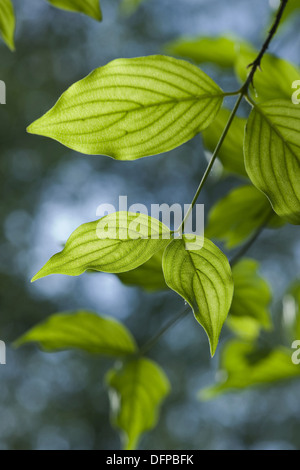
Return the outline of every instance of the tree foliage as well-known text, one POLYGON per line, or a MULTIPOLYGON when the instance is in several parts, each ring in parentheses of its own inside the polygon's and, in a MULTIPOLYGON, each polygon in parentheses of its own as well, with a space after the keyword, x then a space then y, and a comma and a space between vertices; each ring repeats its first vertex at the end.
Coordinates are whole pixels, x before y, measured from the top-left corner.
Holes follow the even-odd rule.
MULTIPOLYGON (((261 50, 257 51, 245 41, 234 38, 181 38, 166 47, 167 52, 185 59, 161 55, 115 60, 98 68, 66 90, 51 109, 29 126, 28 132, 51 138, 80 153, 109 156, 117 160, 131 160, 167 152, 184 144, 202 131, 204 145, 211 154, 210 162, 191 205, 192 211, 217 156, 228 174, 233 173, 244 180, 244 185, 237 187, 215 205, 210 212, 205 238, 186 232, 184 218, 179 229, 174 232, 158 220, 142 214, 118 212, 80 226, 71 235, 62 251, 54 255, 34 277, 34 281, 51 274, 78 276, 88 270, 114 273, 126 284, 139 286, 150 291, 162 289, 179 294, 190 306, 196 319, 208 336, 211 355, 215 354, 223 326, 226 322, 236 337, 221 349, 221 368, 224 379, 201 394, 208 399, 219 393, 299 377, 299 369, 291 362, 289 350, 279 345, 271 350, 260 348, 257 341, 259 334, 273 329, 269 309, 271 297, 270 287, 259 272, 259 262, 244 257, 244 253, 264 227, 276 229, 287 223, 300 225, 300 107, 291 102, 291 82, 300 78, 299 69, 285 60, 266 53, 282 17, 287 2, 283 0, 266 41, 261 50), (231 70, 242 83, 241 88, 233 92, 223 91, 216 82, 188 59, 198 64, 209 62, 222 69, 231 70), (209 238, 224 242, 227 250, 247 242, 240 253, 230 260, 209 238), (225 96, 236 96, 236 104, 232 110, 221 106, 225 96), (248 116, 240 117, 237 113, 242 100, 247 104, 248 116)), ((129 450, 137 446, 142 433, 153 428, 157 421, 159 408, 170 389, 169 381, 159 365, 145 357, 144 349, 138 347, 130 332, 115 320, 89 312, 82 311, 53 316, 21 337, 16 345, 35 342, 44 350, 52 352, 64 349, 78 349, 88 353, 120 358, 105 378, 111 398, 113 424, 125 434, 124 447, 129 450)), ((48 0, 53 6, 86 14, 98 20, 102 18, 98 1, 62 0, 48 0)), ((10 0, 5 0, 0 8, 0 29, 7 44, 13 49, 14 16, 10 0)), ((125 8, 130 10, 141 2, 126 1, 125 8)), ((297 290, 292 291, 298 303, 297 290)), ((284 20, 292 13, 289 9, 284 20)))

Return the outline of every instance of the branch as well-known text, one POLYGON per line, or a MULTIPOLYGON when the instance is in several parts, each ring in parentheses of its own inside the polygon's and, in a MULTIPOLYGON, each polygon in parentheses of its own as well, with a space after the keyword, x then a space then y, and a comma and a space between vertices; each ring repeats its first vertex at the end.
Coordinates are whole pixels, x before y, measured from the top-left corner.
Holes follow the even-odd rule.
MULTIPOLYGON (((248 94, 248 89, 251 83, 253 85, 253 78, 258 68, 260 68, 261 61, 269 46, 277 30, 288 0, 281 0, 281 4, 279 8, 273 25, 269 32, 268 36, 261 49, 257 57, 251 65, 250 63, 251 70, 244 84, 238 92, 229 93, 229 95, 239 95, 228 121, 208 165, 199 185, 192 202, 186 215, 184 218, 180 227, 176 232, 183 232, 185 223, 189 216, 198 198, 206 180, 209 175, 219 151, 226 137, 243 97, 248 94)), ((142 355, 146 354, 156 343, 166 331, 190 313, 191 308, 187 307, 181 312, 173 318, 155 335, 140 348, 139 354, 142 355)), ((273 215, 273 211, 268 214, 265 220, 261 225, 254 233, 247 243, 233 257, 230 262, 231 266, 234 266, 248 251, 260 235, 272 217, 273 215)))
POLYGON ((283 13, 288 2, 288 0, 281 0, 281 4, 279 8, 273 25, 257 57, 251 65, 250 63, 251 70, 244 84, 239 91, 231 94, 240 94, 220 139, 208 165, 187 213, 180 227, 176 232, 183 232, 185 223, 189 216, 198 198, 206 180, 209 175, 219 151, 229 130, 236 113, 242 100, 242 98, 248 94, 248 89, 253 80, 255 74, 261 63, 261 61, 271 42, 276 32, 282 17, 283 13))
POLYGON ((243 97, 243 93, 240 93, 238 98, 227 123, 215 149, 208 165, 199 185, 196 192, 192 202, 186 214, 178 231, 180 233, 184 232, 184 226, 190 215, 192 210, 196 203, 202 189, 208 177, 221 147, 226 137, 240 104, 243 97))
POLYGON ((164 334, 164 333, 179 321, 184 318, 189 314, 191 310, 191 309, 190 305, 182 311, 167 322, 164 327, 163 327, 150 339, 140 348, 139 353, 140 355, 144 355, 149 352, 149 351, 164 334))
POLYGON ((243 86, 244 94, 247 93, 248 89, 251 83, 253 86, 253 79, 256 72, 258 68, 260 69, 262 59, 268 48, 277 30, 286 7, 289 0, 281 0, 281 4, 277 12, 274 23, 269 32, 268 36, 255 60, 247 67, 251 67, 251 70, 244 85, 243 86))

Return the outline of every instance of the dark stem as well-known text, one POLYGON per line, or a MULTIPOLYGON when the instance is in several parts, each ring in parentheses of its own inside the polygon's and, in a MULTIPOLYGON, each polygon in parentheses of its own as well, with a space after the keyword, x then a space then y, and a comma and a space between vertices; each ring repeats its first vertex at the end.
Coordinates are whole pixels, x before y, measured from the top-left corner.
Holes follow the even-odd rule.
POLYGON ((246 244, 242 246, 240 250, 234 255, 230 261, 231 267, 232 267, 245 255, 255 242, 266 227, 271 218, 273 217, 274 213, 272 210, 265 219, 264 221, 253 234, 246 244))
POLYGON ((198 187, 192 202, 178 230, 181 233, 183 233, 185 224, 189 217, 196 203, 202 189, 210 173, 216 159, 218 155, 220 149, 227 135, 235 116, 243 97, 243 93, 240 93, 226 125, 217 145, 212 155, 208 165, 198 187))
POLYGON ((239 91, 239 95, 236 103, 220 139, 208 165, 196 192, 192 202, 177 232, 183 233, 185 223, 189 217, 193 208, 197 201, 201 191, 211 171, 220 149, 221 148, 229 130, 239 107, 243 97, 248 95, 248 91, 250 84, 253 84, 253 79, 255 74, 261 63, 261 61, 271 42, 276 32, 282 17, 285 8, 289 0, 281 0, 281 4, 279 8, 273 25, 269 32, 268 36, 263 45, 258 55, 252 64, 250 64, 251 70, 245 82, 239 91))
POLYGON ((259 67, 260 69, 261 61, 269 46, 277 30, 281 20, 283 14, 289 0, 281 0, 281 4, 276 15, 274 23, 269 32, 268 36, 261 49, 256 59, 249 66, 251 70, 245 83, 243 86, 243 92, 246 94, 251 83, 253 86, 253 82, 254 74, 259 67))
POLYGON ((142 355, 146 354, 156 343, 164 334, 165 332, 179 321, 184 318, 189 314, 191 310, 191 306, 188 306, 182 311, 167 322, 164 327, 163 327, 150 339, 140 348, 139 354, 142 355))
MULTIPOLYGON (((244 84, 240 90, 238 99, 220 140, 202 179, 192 202, 187 216, 185 217, 179 230, 184 231, 184 226, 185 222, 196 202, 207 178, 212 168, 218 152, 222 145, 238 108, 243 97, 247 95, 250 84, 253 84, 253 79, 258 67, 260 69, 261 61, 271 42, 277 30, 288 1, 289 0, 281 0, 281 4, 276 15, 274 23, 269 32, 268 36, 261 49, 257 57, 251 65, 250 63, 251 70, 244 84)), ((189 306, 173 318, 152 338, 148 341, 140 348, 139 355, 144 355, 151 349, 166 331, 183 318, 192 310, 189 306)), ((273 216, 273 211, 271 211, 258 229, 254 233, 247 243, 236 253, 230 261, 232 267, 244 256, 255 242, 273 216)))

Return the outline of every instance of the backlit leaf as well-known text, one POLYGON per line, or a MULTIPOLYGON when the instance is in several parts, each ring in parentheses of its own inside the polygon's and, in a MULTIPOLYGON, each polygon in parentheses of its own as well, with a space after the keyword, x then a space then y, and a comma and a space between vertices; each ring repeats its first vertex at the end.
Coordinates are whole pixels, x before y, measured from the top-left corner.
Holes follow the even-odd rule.
POLYGON ((142 358, 126 362, 122 367, 110 370, 107 376, 107 381, 110 391, 112 414, 112 423, 122 431, 122 437, 125 437, 124 442, 124 449, 131 450, 136 448, 141 435, 146 431, 150 430, 156 425, 158 418, 158 414, 161 403, 168 394, 170 390, 170 385, 168 380, 161 368, 154 362, 144 358, 142 358))
POLYGON ((37 343, 44 351, 51 352, 72 349, 79 349, 89 353, 115 357, 133 354, 136 350, 136 344, 130 333, 122 324, 115 320, 107 317, 101 317, 94 313, 86 311, 77 311, 77 312, 66 314, 57 314, 52 316, 44 322, 34 327, 15 342, 16 347, 32 342, 37 343))
MULTIPOLYGON (((209 213, 208 223, 205 229, 205 235, 209 238, 213 238, 221 240, 225 242, 226 248, 230 249, 242 243, 257 229, 265 222, 269 215, 273 213, 270 203, 263 193, 251 185, 246 185, 234 189, 226 196, 223 199, 219 200, 209 213)), ((274 214, 268 225, 272 227, 277 227, 284 223, 274 214)))
MULTIPOLYGON (((285 24, 289 19, 295 15, 300 14, 300 5, 299 0, 289 0, 284 10, 280 23, 279 27, 285 26, 285 24)), ((273 24, 274 20, 274 16, 276 13, 274 12, 271 19, 271 23, 273 24)))
POLYGON ((10 49, 13 50, 15 49, 14 41, 15 23, 15 18, 13 5, 11 0, 0 0, 0 33, 3 39, 10 49))
POLYGON ((240 52, 243 42, 241 41, 226 37, 202 37, 190 38, 181 38, 169 43, 165 46, 165 50, 170 54, 189 59, 199 64, 209 62, 224 68, 233 67, 235 63, 236 59, 240 52))
POLYGON ((269 329, 271 325, 269 310, 268 308, 271 300, 271 293, 268 283, 258 274, 259 263, 251 259, 243 259, 233 266, 232 272, 234 284, 234 294, 229 316, 226 324, 242 337, 247 338, 251 338, 256 337, 260 330, 260 328, 269 329))
POLYGON ((103 20, 102 19, 102 15, 100 7, 99 0, 48 0, 49 3, 56 7, 69 11, 81 13, 85 14, 99 21, 103 20))
POLYGON ((231 271, 229 263, 224 254, 209 240, 197 237, 192 244, 185 234, 182 240, 180 239, 173 240, 166 249, 163 258, 163 269, 166 282, 168 286, 184 298, 190 305, 198 322, 202 325, 206 332, 209 339, 211 354, 214 355, 218 342, 222 327, 228 314, 232 300, 233 292, 233 283, 231 271))
POLYGON ((163 56, 152 56, 132 59, 118 59, 103 67, 97 69, 84 79, 71 86, 61 97, 55 106, 27 129, 31 133, 46 136, 54 139, 73 149, 86 154, 104 154, 120 160, 131 160, 168 151, 186 142, 208 126, 214 119, 223 101, 223 92, 205 73, 187 62, 163 56))
POLYGON ((244 340, 249 341, 254 341, 260 335, 261 331, 261 326, 257 320, 253 318, 248 316, 242 317, 229 315, 226 321, 226 326, 238 337, 244 340))
POLYGON ((246 127, 245 146, 245 164, 248 175, 254 185, 268 196, 276 213, 292 224, 300 224, 300 111, 300 107, 287 100, 275 100, 255 106, 251 113, 246 127))
POLYGON ((283 15, 281 22, 281 23, 286 21, 287 20, 293 15, 297 13, 298 14, 300 14, 300 5, 299 0, 289 0, 285 9, 283 15))
POLYGON ((121 212, 108 215, 97 221, 82 225, 73 232, 62 251, 54 255, 36 275, 33 279, 34 281, 50 274, 64 274, 74 276, 80 275, 87 270, 94 270, 111 273, 119 273, 134 269, 147 261, 158 251, 164 248, 170 241, 170 232, 168 228, 155 219, 142 214, 136 214, 125 212, 121 212))
POLYGON ((200 398, 205 399, 210 399, 226 391, 234 391, 261 385, 267 385, 286 380, 298 377, 300 376, 300 369, 298 365, 293 364, 291 359, 292 353, 290 349, 281 347, 268 351, 259 351, 254 344, 240 342, 235 340, 227 344, 222 352, 221 359, 221 368, 218 375, 221 379, 219 383, 200 392, 200 398))

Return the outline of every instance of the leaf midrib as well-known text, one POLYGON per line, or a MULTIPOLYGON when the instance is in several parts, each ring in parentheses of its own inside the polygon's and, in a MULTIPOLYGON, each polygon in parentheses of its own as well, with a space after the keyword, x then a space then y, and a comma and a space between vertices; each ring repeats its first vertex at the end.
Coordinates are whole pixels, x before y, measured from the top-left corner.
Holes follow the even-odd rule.
MULTIPOLYGON (((145 109, 167 105, 179 103, 189 102, 193 101, 198 102, 208 99, 214 99, 223 98, 227 95, 223 92, 220 93, 212 94, 209 93, 201 95, 195 95, 190 97, 182 98, 170 98, 169 100, 161 101, 149 104, 144 104, 140 103, 139 106, 130 109, 115 111, 107 113, 99 113, 94 115, 90 115, 85 118, 68 119, 67 121, 55 121, 54 125, 79 121, 91 119, 95 118, 115 115, 125 113, 127 114, 145 109)), ((84 105, 103 102, 129 102, 129 100, 123 99, 103 99, 99 100, 93 100, 84 102, 84 105)), ((65 108, 64 107, 63 111, 72 109, 78 106, 82 105, 82 103, 77 103, 73 105, 65 108)), ((45 126, 45 127, 49 127, 49 123, 45 126)), ((48 112, 54 111, 54 108, 48 112)), ((135 89, 137 87, 131 87, 135 89)))

